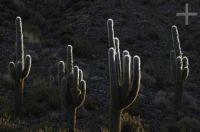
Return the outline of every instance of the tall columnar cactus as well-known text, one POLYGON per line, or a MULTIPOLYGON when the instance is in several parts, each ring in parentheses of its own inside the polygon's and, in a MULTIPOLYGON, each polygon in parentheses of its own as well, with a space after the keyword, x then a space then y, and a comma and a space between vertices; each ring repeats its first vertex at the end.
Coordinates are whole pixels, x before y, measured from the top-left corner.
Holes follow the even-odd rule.
POLYGON ((172 34, 173 44, 173 48, 170 52, 171 68, 175 81, 175 87, 174 102, 175 107, 178 111, 181 109, 182 101, 183 91, 183 87, 184 79, 185 81, 188 77, 189 73, 189 65, 187 56, 184 56, 182 52, 180 43, 179 38, 178 30, 176 26, 172 26, 172 34))
POLYGON ((73 66, 73 57, 72 46, 70 45, 68 45, 67 50, 67 60, 65 64, 62 60, 61 62, 60 60, 59 65, 58 71, 59 77, 58 77, 62 90, 62 91, 64 94, 64 102, 65 106, 69 109, 69 116, 70 120, 69 125, 69 131, 71 132, 75 132, 76 118, 76 113, 78 108, 82 106, 85 100, 86 92, 86 83, 84 79, 83 81, 83 73, 81 69, 80 70, 78 66, 73 66))
POLYGON ((110 104, 110 131, 113 132, 120 132, 121 130, 121 115, 124 109, 128 108, 135 100, 137 98, 140 88, 141 73, 140 68, 140 60, 139 56, 134 56, 131 60, 131 57, 128 51, 124 50, 121 58, 119 44, 119 39, 114 37, 113 21, 114 20, 110 19, 107 22, 108 33, 109 43, 110 47, 108 51, 109 72, 110 82, 110 97, 111 95, 110 104))
POLYGON ((16 24, 16 41, 15 45, 16 49, 16 62, 10 62, 9 64, 9 68, 10 74, 12 78, 15 82, 15 100, 14 104, 15 112, 19 112, 22 106, 23 100, 24 82, 24 80, 28 77, 31 67, 31 57, 30 55, 26 55, 24 59, 24 48, 23 39, 22 26, 22 22, 20 17, 17 17, 15 22, 16 24))

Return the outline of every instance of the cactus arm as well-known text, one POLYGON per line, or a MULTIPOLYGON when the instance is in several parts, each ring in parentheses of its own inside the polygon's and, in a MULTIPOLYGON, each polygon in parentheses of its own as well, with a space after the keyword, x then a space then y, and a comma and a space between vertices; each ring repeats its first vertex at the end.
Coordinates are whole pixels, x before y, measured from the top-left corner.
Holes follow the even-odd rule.
POLYGON ((131 59, 130 55, 127 55, 123 56, 123 77, 122 81, 123 79, 122 88, 119 90, 121 90, 120 93, 122 102, 119 104, 123 105, 119 107, 123 108, 124 107, 123 104, 126 103, 126 98, 128 95, 130 89, 131 83, 131 66, 130 68, 131 64, 131 59))
POLYGON ((79 101, 77 102, 81 102, 79 103, 77 108, 80 108, 83 104, 85 102, 86 94, 86 83, 83 79, 80 83, 80 87, 81 93, 79 96, 79 101))
MULTIPOLYGON (((79 73, 79 68, 80 67, 76 66, 74 68, 74 77, 73 81, 74 87, 73 85, 73 90, 76 91, 79 89, 79 76, 80 78, 79 73)), ((76 95, 77 96, 80 94, 76 95)))
POLYGON ((73 73, 69 73, 71 74, 67 77, 69 78, 66 78, 66 84, 67 84, 65 88, 64 86, 65 91, 65 95, 67 104, 67 106, 71 105, 71 103, 73 96, 72 98, 72 94, 73 84, 74 86, 73 82, 72 84, 74 76, 73 73))
POLYGON ((79 81, 80 83, 83 79, 83 72, 80 68, 79 70, 79 81))
POLYGON ((22 78, 25 78, 23 79, 27 78, 30 72, 32 60, 30 55, 26 55, 25 60, 24 68, 22 74, 22 78))
POLYGON ((189 68, 188 67, 184 67, 182 70, 182 80, 186 80, 188 78, 189 74, 189 68))
POLYGON ((182 59, 179 55, 176 59, 176 79, 178 82, 179 84, 182 80, 182 59))
POLYGON ((133 57, 132 65, 133 67, 132 78, 131 89, 127 98, 126 102, 123 107, 124 107, 124 109, 128 108, 135 100, 137 97, 139 93, 140 87, 141 77, 140 62, 140 57, 136 55, 136 56, 133 57))
POLYGON ((120 42, 118 38, 116 36, 114 39, 115 49, 117 53, 120 52, 119 44, 120 42))
MULTIPOLYGON (((64 61, 59 61, 58 64, 58 72, 57 77, 58 81, 57 79, 58 83, 58 86, 61 86, 62 77, 64 76, 65 72, 65 65, 64 61)), ((62 89, 62 88, 61 87, 61 89, 62 89)))
POLYGON ((59 85, 60 83, 59 87, 60 85, 60 90, 62 98, 61 97, 62 106, 64 107, 69 103, 67 101, 69 100, 66 98, 70 98, 66 96, 67 92, 66 88, 67 84, 67 80, 65 76, 64 75, 61 79, 59 85))
POLYGON ((77 104, 79 95, 81 94, 81 92, 79 88, 79 70, 78 66, 75 66, 74 69, 74 74, 73 83, 73 87, 71 89, 72 101, 73 103, 71 104, 77 104))
POLYGON ((176 25, 172 26, 171 32, 172 32, 173 47, 175 50, 176 56, 181 56, 182 58, 182 53, 180 43, 178 30, 176 26, 174 26, 176 25))
POLYGON ((108 19, 107 23, 108 37, 109 47, 114 47, 114 49, 116 49, 114 37, 114 24, 112 19, 108 19))
POLYGON ((111 98, 112 108, 113 106, 115 110, 115 108, 118 109, 119 105, 118 106, 119 100, 119 90, 116 71, 115 55, 115 50, 114 48, 110 48, 108 52, 109 69, 110 81, 110 86, 111 98))
POLYGON ((13 80, 17 79, 16 78, 16 70, 15 63, 14 62, 10 62, 8 68, 9 68, 9 72, 13 80))
POLYGON ((65 71, 65 65, 64 61, 59 61, 58 64, 58 74, 60 75, 64 75, 65 71))
POLYGON ((189 72, 189 64, 188 59, 185 55, 182 60, 183 62, 182 76, 182 80, 186 80, 188 78, 189 72))
POLYGON ((122 81, 122 72, 121 59, 119 45, 119 40, 116 36, 115 38, 115 42, 116 52, 116 64, 117 76, 119 85, 121 85, 122 81))
POLYGON ((16 53, 17 51, 16 56, 16 62, 19 61, 21 61, 23 65, 22 66, 22 70, 24 67, 24 52, 23 39, 22 24, 21 17, 17 17, 15 21, 16 25, 16 53))
POLYGON ((189 67, 184 67, 182 70, 182 80, 186 80, 188 78, 189 74, 189 67))
POLYGON ((72 51, 73 49, 71 45, 68 45, 67 48, 67 55, 66 68, 66 76, 68 76, 73 70, 73 52, 72 51))

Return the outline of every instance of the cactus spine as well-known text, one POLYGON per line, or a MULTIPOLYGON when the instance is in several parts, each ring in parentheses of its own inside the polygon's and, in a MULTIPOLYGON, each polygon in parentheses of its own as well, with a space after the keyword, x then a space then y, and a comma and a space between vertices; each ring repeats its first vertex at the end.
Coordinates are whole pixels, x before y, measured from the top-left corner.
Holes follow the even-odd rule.
POLYGON ((109 46, 112 48, 109 48, 108 53, 109 72, 110 82, 110 93, 111 97, 110 102, 110 131, 113 132, 120 132, 121 130, 121 115, 124 109, 128 108, 135 100, 137 98, 140 88, 141 73, 140 68, 140 60, 139 56, 134 56, 131 61, 131 57, 128 51, 123 51, 122 58, 122 62, 121 60, 119 44, 119 42, 118 38, 115 38, 114 35, 113 21, 112 19, 108 19, 107 24, 108 32, 108 36, 109 46))
POLYGON ((173 44, 173 48, 170 52, 171 68, 175 81, 175 86, 174 103, 175 103, 174 105, 178 112, 180 110, 182 105, 183 87, 183 82, 188 78, 189 72, 189 65, 187 56, 184 56, 182 52, 179 37, 178 30, 176 26, 172 26, 172 34, 173 44))
POLYGON ((16 49, 16 61, 15 63, 11 61, 9 64, 9 71, 12 78, 15 82, 15 97, 14 108, 16 113, 18 113, 20 110, 22 106, 23 100, 24 82, 24 80, 28 77, 31 67, 31 57, 30 55, 26 55, 24 59, 24 50, 23 37, 22 26, 22 22, 20 17, 17 17, 15 22, 16 24, 16 41, 15 45, 16 49))
POLYGON ((65 64, 63 61, 61 61, 59 62, 58 75, 59 73, 58 80, 61 85, 62 91, 64 94, 64 102, 65 106, 69 109, 69 119, 70 117, 69 124, 69 128, 68 128, 70 132, 75 132, 76 118, 76 113, 78 108, 82 106, 85 100, 86 92, 86 83, 84 79, 83 81, 83 73, 81 69, 80 70, 78 66, 73 66, 73 56, 72 47, 73 46, 69 45, 67 47, 67 60, 65 64))

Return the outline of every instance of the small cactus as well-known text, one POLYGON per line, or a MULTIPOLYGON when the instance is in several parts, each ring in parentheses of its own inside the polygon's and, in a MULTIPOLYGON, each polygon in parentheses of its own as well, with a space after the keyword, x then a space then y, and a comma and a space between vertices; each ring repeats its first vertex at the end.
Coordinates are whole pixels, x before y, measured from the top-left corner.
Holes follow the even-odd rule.
POLYGON ((22 106, 23 100, 24 82, 24 80, 28 77, 31 67, 31 57, 30 55, 26 55, 24 59, 24 50, 23 37, 22 26, 22 22, 20 17, 17 17, 15 22, 16 24, 16 44, 15 42, 16 50, 16 62, 10 62, 8 68, 9 66, 9 71, 12 78, 15 82, 15 97, 14 108, 16 113, 20 112, 22 106))
POLYGON ((189 65, 187 56, 184 56, 182 52, 179 37, 178 30, 176 26, 172 26, 172 34, 173 44, 173 48, 170 52, 171 68, 173 75, 173 76, 175 80, 175 86, 174 103, 175 103, 174 105, 178 112, 180 110, 182 105, 183 89, 183 85, 184 81, 188 78, 189 72, 189 65))
POLYGON ((73 46, 69 45, 67 47, 67 60, 65 64, 63 61, 61 61, 59 62, 58 74, 58 81, 62 90, 63 96, 64 94, 64 104, 69 110, 69 119, 70 117, 69 130, 70 132, 74 132, 75 131, 76 119, 76 113, 78 108, 82 106, 85 100, 86 92, 86 83, 84 79, 83 81, 83 73, 81 69, 80 70, 78 66, 73 66, 73 56, 72 47, 73 46))
POLYGON ((112 48, 109 48, 108 53, 109 72, 110 82, 110 93, 111 97, 110 102, 110 131, 113 132, 120 132, 121 130, 121 117, 123 110, 127 108, 134 102, 138 95, 140 88, 141 73, 140 68, 140 60, 139 56, 134 56, 132 60, 130 55, 128 51, 123 51, 122 58, 122 62, 121 59, 119 44, 119 39, 115 37, 114 36, 113 20, 112 19, 108 19, 107 24, 108 31, 109 45, 112 48))

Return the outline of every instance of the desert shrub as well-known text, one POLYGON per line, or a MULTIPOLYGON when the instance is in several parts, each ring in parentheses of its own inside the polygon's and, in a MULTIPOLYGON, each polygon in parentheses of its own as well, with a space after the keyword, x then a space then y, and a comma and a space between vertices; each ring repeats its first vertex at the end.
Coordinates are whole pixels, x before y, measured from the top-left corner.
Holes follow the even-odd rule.
POLYGON ((110 131, 106 128, 101 128, 101 132, 108 132, 110 131))
POLYGON ((177 121, 177 122, 165 125, 166 126, 161 127, 161 132, 199 132, 200 128, 200 122, 199 120, 194 118, 185 117, 183 118, 182 119, 177 121))
POLYGON ((162 91, 158 91, 156 94, 154 99, 154 103, 156 106, 157 107, 163 110, 172 110, 173 107, 172 102, 172 95, 171 95, 166 92, 162 91))
POLYGON ((6 114, 4 114, 0 116, 0 131, 3 132, 22 132, 22 130, 17 127, 19 126, 15 123, 13 122, 15 121, 12 121, 10 116, 6 114))
POLYGON ((41 37, 40 39, 41 33, 40 29, 37 25, 29 24, 24 23, 24 29, 23 27, 24 33, 23 31, 24 35, 24 42, 27 43, 40 43, 41 41, 41 37))
POLYGON ((32 129, 33 131, 40 132, 67 132, 67 129, 65 128, 61 128, 57 127, 59 128, 55 127, 45 126, 42 128, 32 129))
POLYGON ((10 74, 3 74, 0 78, 2 85, 3 87, 4 85, 4 88, 11 90, 13 89, 13 86, 14 82, 11 77, 10 74))
POLYGON ((141 110, 141 105, 140 107, 141 103, 139 98, 138 97, 128 109, 126 109, 126 113, 127 112, 132 115, 136 115, 140 114, 141 110))
POLYGON ((52 109, 57 109, 61 107, 61 98, 60 93, 57 87, 53 85, 47 80, 39 78, 33 81, 33 86, 32 86, 30 91, 28 93, 27 91, 27 96, 25 98, 23 113, 24 112, 27 114, 36 115, 40 115, 44 114, 47 110, 52 109))
POLYGON ((132 116, 127 113, 124 113, 122 116, 122 132, 144 132, 144 128, 141 120, 139 116, 138 117, 132 116))
POLYGON ((9 114, 10 113, 12 108, 11 105, 10 101, 5 97, 4 96, 0 96, 0 114, 6 114, 4 113, 9 114))

